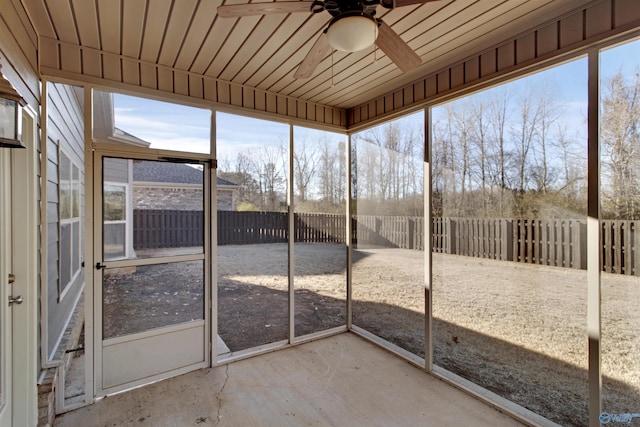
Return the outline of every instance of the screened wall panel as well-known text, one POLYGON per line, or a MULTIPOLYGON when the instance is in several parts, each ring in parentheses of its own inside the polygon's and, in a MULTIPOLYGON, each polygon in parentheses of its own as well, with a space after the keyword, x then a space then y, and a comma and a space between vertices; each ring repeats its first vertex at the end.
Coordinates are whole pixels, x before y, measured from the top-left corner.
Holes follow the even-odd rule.
POLYGON ((351 141, 352 235, 352 296, 353 324, 418 357, 424 357, 425 294, 424 281, 424 190, 423 185, 424 151, 424 113, 417 113, 353 135, 351 141))
POLYGON ((346 136, 294 126, 293 156, 294 212, 294 261, 295 335, 300 336, 346 325, 346 284, 347 268, 346 235, 346 170, 346 136))
POLYGON ((218 332, 221 340, 218 352, 222 355, 289 339, 289 294, 288 211, 287 200, 289 129, 287 125, 222 113, 216 113, 217 155, 218 159, 217 180, 218 190, 224 186, 232 190, 233 209, 223 208, 218 199, 217 222, 217 234, 218 332))
POLYGON ((637 191, 640 184, 640 106, 638 98, 640 87, 640 41, 637 40, 600 52, 600 147, 601 177, 600 184, 602 264, 600 283, 601 287, 602 363, 602 410, 610 415, 636 413, 640 394, 640 316, 637 308, 640 303, 640 258, 638 260, 640 231, 640 198, 637 191))
POLYGON ((431 160, 432 175, 433 253, 433 363, 560 425, 582 426, 588 424, 587 344, 586 205, 586 120, 587 80, 586 59, 575 61, 433 108, 431 160))

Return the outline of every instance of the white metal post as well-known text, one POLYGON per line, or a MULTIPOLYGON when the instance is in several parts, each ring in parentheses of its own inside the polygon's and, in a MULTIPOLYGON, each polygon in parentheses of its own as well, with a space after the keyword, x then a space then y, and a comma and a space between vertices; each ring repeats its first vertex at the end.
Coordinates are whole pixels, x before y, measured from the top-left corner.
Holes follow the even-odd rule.
POLYGON ((431 107, 425 108, 424 121, 424 134, 425 138, 424 145, 423 180, 424 206, 423 220, 424 264, 425 306, 425 329, 424 333, 425 345, 425 369, 432 372, 433 364, 433 348, 432 327, 433 323, 432 314, 432 237, 432 179, 431 174, 432 170, 431 159, 432 140, 431 125, 431 107))
POLYGON ((352 137, 350 133, 347 137, 346 152, 345 156, 346 162, 346 204, 345 208, 346 222, 345 226, 346 230, 345 243, 346 241, 347 268, 346 271, 346 292, 346 322, 347 330, 352 330, 352 273, 353 253, 352 236, 353 238, 352 209, 352 137))
POLYGON ((600 205, 599 194, 600 190, 599 107, 600 98, 599 89, 599 49, 590 49, 588 56, 588 193, 587 244, 587 313, 588 347, 589 411, 589 427, 595 427, 600 426, 599 416, 601 412, 601 312, 600 272, 601 258, 600 205))
POLYGON ((294 129, 292 123, 289 126, 289 146, 288 185, 287 195, 288 203, 288 276, 289 324, 288 343, 293 344, 295 340, 295 305, 294 270, 295 266, 294 247, 295 216, 294 195, 294 184, 293 180, 294 174, 294 129))
POLYGON ((211 190, 210 201, 210 222, 205 221, 205 224, 210 223, 210 231, 205 234, 209 236, 210 257, 207 270, 210 274, 209 287, 211 288, 210 301, 210 332, 209 336, 210 344, 210 366, 217 366, 218 350, 218 283, 217 277, 218 265, 218 248, 217 231, 218 227, 217 216, 217 143, 217 120, 216 111, 212 109, 211 113, 210 136, 210 148, 213 164, 209 171, 210 173, 211 190))
POLYGON ((85 348, 84 369, 85 386, 84 391, 85 398, 84 403, 88 405, 93 403, 95 398, 94 375, 95 366, 94 361, 95 350, 94 343, 94 271, 93 267, 95 259, 94 250, 94 209, 93 198, 94 194, 93 133, 93 88, 85 85, 84 92, 84 157, 85 195, 84 212, 85 216, 84 235, 84 275, 85 285, 84 290, 85 294, 84 305, 84 344, 85 348))

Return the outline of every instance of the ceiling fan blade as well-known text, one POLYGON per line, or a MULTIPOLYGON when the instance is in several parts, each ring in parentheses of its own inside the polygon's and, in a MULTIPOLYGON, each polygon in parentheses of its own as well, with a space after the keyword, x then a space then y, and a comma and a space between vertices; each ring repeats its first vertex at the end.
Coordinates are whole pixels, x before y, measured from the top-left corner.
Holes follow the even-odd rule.
POLYGON ((309 79, 321 61, 331 52, 331 48, 329 44, 327 36, 323 31, 303 60, 293 76, 296 79, 309 79))
POLYGON ((443 0, 395 0, 394 5, 396 7, 398 7, 410 5, 427 3, 441 1, 443 0))
POLYGON ((222 5, 217 8, 218 17, 234 17, 251 16, 272 14, 281 13, 310 12, 311 1, 277 1, 275 2, 239 4, 235 5, 222 5))
POLYGON ((387 24, 380 20, 380 25, 378 29, 379 33, 375 44, 397 65, 399 69, 405 72, 411 71, 421 65, 422 60, 397 33, 387 24))

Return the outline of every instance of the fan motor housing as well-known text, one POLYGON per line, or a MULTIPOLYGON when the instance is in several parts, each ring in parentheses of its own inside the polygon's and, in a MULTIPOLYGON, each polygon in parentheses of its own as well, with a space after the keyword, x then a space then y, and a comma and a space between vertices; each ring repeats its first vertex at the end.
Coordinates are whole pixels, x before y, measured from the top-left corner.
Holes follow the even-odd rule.
MULTIPOLYGON (((382 4, 380 0, 328 0, 324 1, 320 0, 314 0, 311 5, 310 8, 313 13, 318 13, 324 10, 328 12, 334 17, 338 17, 350 12, 363 12, 370 16, 374 16, 376 12, 376 8, 378 4, 382 4)), ((395 0, 390 0, 390 2, 395 3, 395 0)), ((386 4, 384 7, 388 7, 386 4)))
POLYGON ((374 44, 378 36, 378 23, 375 18, 366 12, 358 11, 347 11, 333 18, 329 24, 326 31, 329 43, 333 47, 338 50, 346 52, 356 52, 367 48, 374 44))

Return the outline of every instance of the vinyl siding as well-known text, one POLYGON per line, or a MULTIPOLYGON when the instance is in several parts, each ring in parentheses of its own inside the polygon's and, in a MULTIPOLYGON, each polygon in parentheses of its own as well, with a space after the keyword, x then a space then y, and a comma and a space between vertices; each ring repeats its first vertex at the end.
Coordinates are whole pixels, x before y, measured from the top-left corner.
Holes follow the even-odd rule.
POLYGON ((47 218, 48 257, 47 262, 47 319, 48 331, 46 347, 48 356, 52 359, 57 349, 57 345, 65 329, 84 281, 83 269, 75 278, 60 298, 58 289, 65 288, 66 283, 60 283, 60 249, 64 245, 60 245, 59 210, 58 198, 59 190, 58 176, 59 150, 63 151, 80 169, 80 202, 81 231, 84 227, 84 146, 83 99, 82 90, 65 84, 55 83, 47 83, 47 178, 47 218))

